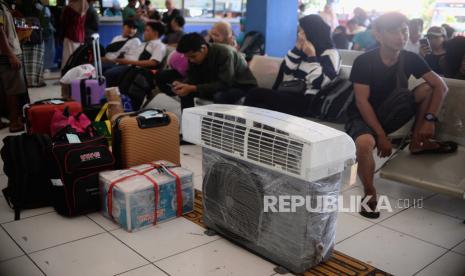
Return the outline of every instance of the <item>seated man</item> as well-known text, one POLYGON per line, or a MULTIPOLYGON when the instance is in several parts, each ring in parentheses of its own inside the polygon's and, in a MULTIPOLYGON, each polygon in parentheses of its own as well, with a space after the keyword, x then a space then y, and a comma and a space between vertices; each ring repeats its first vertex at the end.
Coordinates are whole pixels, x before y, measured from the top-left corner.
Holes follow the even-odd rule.
POLYGON ((137 49, 141 43, 138 37, 136 37, 137 27, 134 20, 125 20, 123 23, 123 31, 122 35, 119 35, 113 38, 110 44, 105 48, 106 54, 102 61, 103 62, 111 62, 115 60, 120 57, 124 57, 125 54, 137 49))
POLYGON ((107 69, 104 73, 107 83, 107 87, 118 86, 123 75, 131 66, 136 66, 150 69, 160 67, 166 55, 166 46, 161 42, 160 38, 164 33, 165 28, 161 22, 148 22, 145 27, 144 36, 144 40, 145 42, 125 53, 123 58, 118 58, 112 61, 117 65, 113 65, 110 69, 107 69))
POLYGON ((185 24, 185 18, 181 16, 177 16, 171 20, 170 25, 172 32, 167 33, 164 37, 163 39, 163 43, 164 43, 175 48, 177 44, 181 38, 185 33, 184 34, 183 28, 185 24))
POLYGON ((410 150, 412 154, 435 152, 441 153, 454 151, 453 145, 431 141, 435 131, 435 124, 441 103, 448 89, 443 80, 435 73, 431 69, 419 55, 403 50, 409 37, 408 20, 405 16, 399 13, 386 13, 377 19, 374 25, 374 33, 381 47, 363 54, 356 59, 353 66, 350 78, 354 85, 355 99, 348 111, 348 121, 346 125, 346 131, 354 140, 356 145, 358 166, 358 174, 364 186, 365 195, 361 210, 360 214, 365 217, 374 219, 379 217, 379 213, 376 209, 377 204, 376 191, 374 184, 374 176, 375 164, 373 152, 376 147, 378 155, 383 158, 391 155, 393 146, 387 136, 401 127, 411 119, 416 114, 416 120, 410 145, 410 150), (408 79, 412 75, 426 81, 411 91, 407 91, 408 79))
POLYGON ((233 48, 229 46, 221 44, 208 44, 200 34, 195 33, 191 33, 183 36, 178 44, 177 51, 185 55, 189 61, 189 68, 186 82, 177 81, 173 82, 173 92, 181 97, 181 108, 194 107, 194 97, 198 97, 214 101, 215 103, 226 104, 233 104, 242 98, 249 89, 256 87, 257 83, 255 78, 249 69, 247 64, 243 57, 233 48))
POLYGON ((209 32, 209 35, 211 42, 216 43, 229 45, 236 48, 237 46, 236 38, 234 36, 232 28, 230 23, 224 21, 220 21, 220 22, 215 23, 209 32))

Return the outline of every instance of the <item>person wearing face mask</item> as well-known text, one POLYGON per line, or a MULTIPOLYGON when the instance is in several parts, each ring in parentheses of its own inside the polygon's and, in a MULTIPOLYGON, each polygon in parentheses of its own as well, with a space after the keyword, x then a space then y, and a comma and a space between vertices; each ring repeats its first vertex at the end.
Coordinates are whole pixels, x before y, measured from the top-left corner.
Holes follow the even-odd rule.
POLYGON ((260 88, 254 89, 249 92, 245 100, 244 105, 264 108, 298 116, 304 116, 312 112, 310 109, 312 100, 315 94, 336 78, 339 73, 341 61, 338 51, 334 47, 331 38, 331 33, 330 28, 319 15, 309 15, 299 19, 299 29, 297 41, 295 47, 289 51, 281 66, 280 72, 276 80, 272 90, 260 88), (302 83, 302 91, 297 91, 292 93, 284 91, 283 84, 296 81, 302 83))

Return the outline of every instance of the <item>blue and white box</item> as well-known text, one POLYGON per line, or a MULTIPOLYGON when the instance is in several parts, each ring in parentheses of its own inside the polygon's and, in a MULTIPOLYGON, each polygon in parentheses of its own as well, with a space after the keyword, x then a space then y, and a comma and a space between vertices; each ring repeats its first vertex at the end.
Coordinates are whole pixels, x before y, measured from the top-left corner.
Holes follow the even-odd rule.
MULTIPOLYGON (((153 179, 158 186, 157 224, 177 217, 176 177, 162 169, 153 168, 153 164, 145 164, 125 170, 121 170, 101 172, 99 176, 100 180, 100 188, 102 192, 102 211, 104 216, 111 219, 108 203, 109 189, 112 183, 123 178, 126 178, 114 185, 112 193, 112 211, 113 219, 126 230, 130 232, 136 231, 150 226, 154 224, 155 202, 155 191, 153 182, 147 178, 153 179), (146 172, 145 176, 135 172, 146 172)), ((182 196, 182 213, 185 214, 193 211, 194 203, 193 172, 180 167, 174 167, 175 165, 166 161, 158 161, 154 164, 160 164, 167 167, 175 174, 180 177, 182 196)))

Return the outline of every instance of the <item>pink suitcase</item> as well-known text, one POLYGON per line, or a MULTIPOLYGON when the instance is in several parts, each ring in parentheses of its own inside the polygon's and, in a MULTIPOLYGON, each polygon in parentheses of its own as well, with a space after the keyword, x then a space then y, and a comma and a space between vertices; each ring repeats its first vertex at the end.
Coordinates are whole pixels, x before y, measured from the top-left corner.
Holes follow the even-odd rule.
POLYGON ((73 80, 71 83, 71 98, 76 101, 81 102, 82 106, 85 107, 92 105, 97 105, 101 103, 101 99, 105 97, 105 92, 106 84, 105 80, 103 76, 99 43, 99 34, 92 34, 92 42, 94 58, 94 65, 96 70, 96 74, 91 79, 73 80))

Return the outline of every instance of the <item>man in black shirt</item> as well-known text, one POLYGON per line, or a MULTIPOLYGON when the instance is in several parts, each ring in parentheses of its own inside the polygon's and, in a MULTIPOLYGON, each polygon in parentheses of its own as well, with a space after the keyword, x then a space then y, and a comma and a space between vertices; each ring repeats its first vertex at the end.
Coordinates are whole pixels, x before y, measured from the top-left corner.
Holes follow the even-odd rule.
POLYGON ((166 0, 165 3, 166 9, 167 7, 167 12, 163 13, 162 17, 162 21, 167 27, 167 35, 175 31, 171 28, 171 21, 178 16, 182 16, 181 12, 178 8, 177 10, 174 5, 172 0, 166 0))
POLYGON ((447 91, 444 81, 435 73, 431 69, 419 55, 402 50, 409 38, 408 19, 400 13, 388 13, 378 18, 374 25, 375 38, 380 42, 380 48, 368 52, 355 59, 350 78, 354 85, 355 99, 349 110, 349 119, 346 125, 347 133, 354 139, 357 150, 358 174, 364 186, 366 206, 362 205, 360 215, 370 218, 379 218, 379 212, 375 211, 377 203, 376 198, 376 190, 374 186, 374 174, 375 164, 372 151, 376 148, 379 157, 387 157, 391 155, 392 145, 387 136, 390 132, 394 132, 404 124, 416 113, 416 118, 410 150, 413 154, 439 149, 440 145, 429 140, 434 136, 436 116, 441 103, 447 91), (426 81, 411 91, 406 90, 408 84, 408 78, 412 75, 418 78, 422 78, 426 81), (394 101, 401 96, 401 101, 394 101), (406 106, 400 111, 399 106, 406 106))

